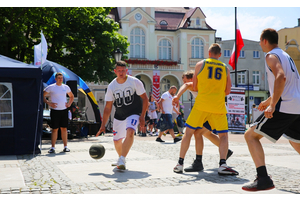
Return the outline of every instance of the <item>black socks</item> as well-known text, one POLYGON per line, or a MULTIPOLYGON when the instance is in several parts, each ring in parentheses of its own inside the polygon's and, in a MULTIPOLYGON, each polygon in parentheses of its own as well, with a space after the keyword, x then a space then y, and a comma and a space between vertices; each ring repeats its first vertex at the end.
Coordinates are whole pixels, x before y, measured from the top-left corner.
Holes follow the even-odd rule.
POLYGON ((256 169, 257 173, 257 176, 260 177, 264 177, 268 176, 266 168, 266 166, 261 166, 256 169))
POLYGON ((223 165, 221 164, 226 164, 226 160, 224 159, 220 159, 219 166, 223 165))
POLYGON ((184 159, 183 158, 179 158, 178 164, 179 163, 181 165, 183 165, 184 159))
POLYGON ((196 153, 196 161, 201 162, 202 162, 202 155, 197 155, 196 153))

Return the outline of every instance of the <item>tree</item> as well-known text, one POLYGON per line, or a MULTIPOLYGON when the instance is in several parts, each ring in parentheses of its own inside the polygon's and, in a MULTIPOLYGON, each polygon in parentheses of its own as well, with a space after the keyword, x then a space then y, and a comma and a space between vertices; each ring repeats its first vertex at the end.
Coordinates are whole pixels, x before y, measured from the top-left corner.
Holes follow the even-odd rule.
POLYGON ((117 32, 119 29, 119 24, 107 16, 112 8, 102 7, 97 8, 93 7, 65 8, 50 8, 0 8, 0 54, 28 63, 32 63, 34 58, 33 50, 35 45, 39 43, 41 38, 40 33, 42 29, 48 44, 48 52, 47 59, 58 63, 68 68, 78 75, 84 80, 89 81, 111 81, 114 76, 112 72, 114 64, 113 52, 118 46, 123 53, 127 54, 127 48, 129 44, 126 37, 121 35, 117 32))

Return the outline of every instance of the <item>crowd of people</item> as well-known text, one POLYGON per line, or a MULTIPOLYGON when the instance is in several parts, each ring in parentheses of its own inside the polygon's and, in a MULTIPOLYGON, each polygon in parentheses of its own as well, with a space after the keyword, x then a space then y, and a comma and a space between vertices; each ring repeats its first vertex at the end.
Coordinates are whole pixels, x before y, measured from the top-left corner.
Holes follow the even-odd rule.
MULTIPOLYGON (((228 166, 226 162, 233 152, 229 149, 227 112, 225 104, 225 96, 231 92, 231 82, 229 68, 222 62, 218 60, 221 55, 221 48, 219 44, 215 43, 210 46, 208 51, 209 57, 197 63, 194 71, 185 72, 182 77, 184 84, 177 90, 177 86, 171 86, 168 91, 164 92, 157 102, 153 95, 148 98, 142 82, 137 78, 127 75, 126 61, 117 61, 114 71, 117 76, 108 86, 105 98, 106 103, 104 110, 102 123, 96 137, 105 132, 105 126, 111 113, 113 104, 115 108, 113 123, 113 138, 115 149, 118 155, 117 162, 111 164, 121 170, 126 170, 126 158, 134 142, 134 135, 138 130, 143 136, 147 134, 157 136, 155 140, 159 142, 165 142, 160 138, 167 132, 172 136, 174 143, 181 141, 178 162, 172 170, 177 173, 201 171, 204 169, 202 160, 203 152, 203 135, 219 148, 219 162, 218 175, 239 175, 237 171, 228 166), (191 92, 195 99, 194 105, 184 125, 182 108, 179 101, 182 94, 187 90, 191 92), (195 139, 196 157, 191 166, 184 168, 184 159, 193 135, 195 139), (178 127, 178 133, 182 132, 182 127, 186 127, 183 137, 175 136, 174 129, 175 122, 178 127)), ((251 118, 254 122, 246 132, 244 136, 256 168, 257 176, 253 183, 243 186, 243 190, 250 191, 267 190, 275 187, 272 180, 267 172, 263 148, 259 140, 264 137, 275 143, 282 135, 288 139, 292 147, 300 154, 300 106, 300 77, 294 62, 288 54, 278 47, 278 33, 273 29, 264 29, 260 37, 260 45, 266 54, 265 58, 270 97, 258 105, 257 109, 264 112, 256 119, 251 118)), ((47 87, 44 92, 44 102, 51 106, 52 131, 52 147, 48 152, 54 154, 58 128, 61 128, 64 145, 64 152, 70 152, 67 146, 66 127, 68 115, 66 111, 73 101, 74 97, 70 89, 62 84, 63 75, 57 72, 56 83, 47 87), (46 94, 51 96, 51 101, 45 99, 46 94), (66 99, 67 93, 70 98, 68 103, 66 99)))

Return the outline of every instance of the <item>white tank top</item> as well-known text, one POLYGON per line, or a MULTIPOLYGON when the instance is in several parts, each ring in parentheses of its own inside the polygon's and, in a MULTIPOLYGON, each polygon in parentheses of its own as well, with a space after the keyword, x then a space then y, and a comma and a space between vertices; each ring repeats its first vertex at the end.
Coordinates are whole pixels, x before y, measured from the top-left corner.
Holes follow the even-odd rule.
MULTIPOLYGON (((284 90, 276 106, 276 111, 282 112, 283 113, 296 114, 300 114, 300 83, 299 74, 297 70, 296 66, 294 62, 290 56, 280 48, 274 48, 274 49, 267 53, 266 55, 271 54, 276 56, 279 60, 281 64, 286 77, 286 80, 284 90)), ((268 78, 268 80, 270 95, 273 95, 274 89, 274 85, 275 77, 271 70, 271 69, 266 63, 266 70, 268 78)))
POLYGON ((195 100, 196 96, 197 98, 198 92, 197 91, 193 91, 188 89, 189 92, 191 92, 195 100))

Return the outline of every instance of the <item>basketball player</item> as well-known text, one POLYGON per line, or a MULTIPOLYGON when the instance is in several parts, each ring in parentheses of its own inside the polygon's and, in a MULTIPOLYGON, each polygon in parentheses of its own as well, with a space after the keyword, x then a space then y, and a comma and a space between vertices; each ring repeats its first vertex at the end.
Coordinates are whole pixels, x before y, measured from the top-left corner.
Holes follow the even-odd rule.
POLYGON ((142 82, 138 79, 134 77, 127 75, 126 62, 122 61, 117 61, 114 71, 117 76, 108 86, 106 95, 105 96, 106 105, 105 105, 102 124, 96 136, 100 135, 100 133, 105 132, 105 125, 108 119, 112 109, 112 105, 114 104, 115 110, 113 125, 113 135, 114 145, 119 157, 117 164, 116 164, 118 169, 124 170, 126 169, 125 162, 125 158, 129 152, 134 140, 134 134, 139 123, 142 132, 145 132, 145 115, 148 108, 148 98, 146 93, 142 82))
MULTIPOLYGON (((219 147, 220 140, 218 136, 215 134, 211 132, 211 128, 208 122, 204 123, 204 124, 202 129, 197 129, 194 134, 195 140, 196 158, 192 164, 192 165, 184 169, 185 172, 194 172, 201 171, 203 170, 202 157, 202 151, 203 149, 197 144, 202 142, 202 135, 208 139, 214 144, 219 147)), ((198 93, 199 92, 195 91, 194 92, 192 79, 195 71, 191 70, 186 72, 182 75, 182 79, 184 83, 180 88, 177 94, 173 98, 173 104, 178 104, 179 100, 182 95, 186 90, 190 91, 194 98, 196 98, 198 93)), ((184 158, 189 147, 192 135, 190 135, 184 134, 181 145, 179 159, 178 164, 174 167, 174 172, 178 173, 182 173, 183 172, 183 168, 184 158)), ((226 159, 227 160, 233 153, 229 148, 226 159)))
POLYGON ((242 187, 243 190, 249 191, 253 191, 273 189, 275 187, 272 180, 268 175, 266 169, 264 152, 260 140, 263 136, 275 143, 282 135, 287 138, 294 149, 300 154, 300 90, 300 85, 299 74, 293 60, 288 54, 278 47, 278 33, 273 29, 268 28, 262 31, 260 38, 260 45, 263 51, 267 53, 265 57, 266 64, 265 68, 267 73, 269 87, 270 97, 259 104, 258 109, 264 112, 251 126, 246 132, 244 136, 246 140, 249 150, 256 167, 257 177, 253 183, 242 187))
MULTIPOLYGON (((192 136, 197 129, 202 129, 205 122, 208 121, 212 130, 216 130, 220 139, 219 148, 220 159, 218 173, 222 175, 236 175, 239 173, 226 165, 226 158, 228 150, 228 124, 226 114, 227 113, 225 105, 225 95, 229 94, 231 89, 231 84, 230 73, 228 67, 218 59, 221 55, 221 47, 215 43, 209 47, 209 58, 198 62, 195 67, 195 76, 193 76, 193 87, 194 91, 198 91, 198 94, 195 100, 195 103, 189 116, 186 122, 186 134, 192 136)), ((203 138, 199 137, 197 146, 199 146, 199 149, 203 150, 203 138)), ((179 158, 179 165, 181 158, 179 158)))

